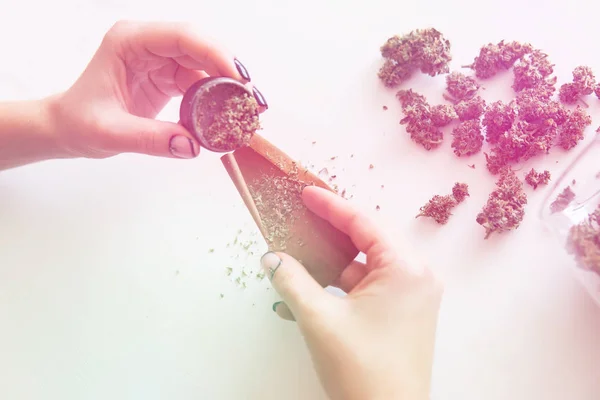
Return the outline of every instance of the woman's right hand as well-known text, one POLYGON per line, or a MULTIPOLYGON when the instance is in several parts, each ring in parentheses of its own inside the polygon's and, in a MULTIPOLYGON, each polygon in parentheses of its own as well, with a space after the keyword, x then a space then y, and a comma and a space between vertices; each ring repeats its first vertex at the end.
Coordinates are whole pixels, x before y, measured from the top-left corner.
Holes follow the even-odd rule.
POLYGON ((345 200, 323 189, 309 187, 303 193, 304 201, 308 208, 351 237, 356 246, 367 256, 366 264, 355 261, 346 268, 336 284, 349 295, 341 298, 328 293, 311 277, 300 263, 284 253, 268 253, 260 260, 267 273, 276 267, 271 283, 284 300, 273 307, 280 316, 295 319, 306 341, 321 382, 331 399, 356 400, 428 399, 432 369, 436 326, 443 289, 428 268, 406 263, 369 219, 352 208, 345 200))

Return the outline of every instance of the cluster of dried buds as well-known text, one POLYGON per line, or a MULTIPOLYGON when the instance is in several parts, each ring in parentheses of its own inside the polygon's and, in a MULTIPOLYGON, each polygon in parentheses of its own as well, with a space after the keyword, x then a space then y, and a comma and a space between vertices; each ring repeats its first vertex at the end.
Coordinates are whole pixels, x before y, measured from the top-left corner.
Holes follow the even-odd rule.
MULTIPOLYGON (((592 121, 586 110, 579 105, 571 110, 562 105, 580 102, 587 107, 583 98, 593 93, 600 98, 600 85, 589 67, 579 66, 573 72, 573 81, 562 85, 558 93, 558 100, 554 100, 557 79, 547 54, 527 43, 502 42, 483 46, 471 65, 465 67, 474 70, 475 78, 486 79, 512 68, 514 78, 512 86, 517 96, 510 102, 497 101, 488 105, 478 94, 481 87, 477 80, 460 72, 452 72, 446 76, 446 90, 443 97, 453 104, 429 106, 424 96, 410 90, 400 90, 397 94, 405 116, 401 121, 412 140, 429 150, 439 147, 443 140, 443 132, 439 129, 458 119, 452 131, 453 138, 451 146, 457 156, 470 156, 481 151, 485 140, 491 147, 485 155, 488 170, 494 175, 500 174, 496 189, 490 194, 487 203, 477 217, 477 222, 486 228, 486 239, 494 232, 516 229, 522 221, 527 200, 523 186, 510 167, 536 156, 547 154, 554 145, 569 151, 584 138, 584 132, 592 121)), ((391 37, 380 50, 386 61, 378 74, 387 87, 394 87, 409 77, 417 69, 432 76, 449 72, 448 64, 451 59, 449 42, 435 29, 413 31, 407 35, 391 37)), ((464 197, 460 184, 456 184, 452 195, 434 196, 420 211, 419 216, 431 217, 441 224, 447 223, 452 210, 464 197)), ((550 179, 550 171, 537 172, 533 168, 525 175, 525 182, 535 189, 541 185, 547 185, 550 179)), ((553 212, 569 204, 574 196, 568 187, 553 204, 553 212)), ((464 191, 469 195, 465 184, 464 191)))

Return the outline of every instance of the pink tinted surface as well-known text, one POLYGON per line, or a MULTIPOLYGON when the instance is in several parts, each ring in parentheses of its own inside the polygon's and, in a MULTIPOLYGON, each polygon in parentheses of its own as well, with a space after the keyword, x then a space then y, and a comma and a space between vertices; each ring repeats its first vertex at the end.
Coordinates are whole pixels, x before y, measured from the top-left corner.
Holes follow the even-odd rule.
MULTIPOLYGON (((292 3, 273 0, 198 2, 56 0, 52 2, 19 2, 4 8, 0 20, 0 45, 8 62, 0 63, 0 96, 4 99, 28 99, 63 90, 80 74, 105 32, 117 18, 191 20, 232 49, 247 67, 271 108, 262 118, 265 137, 318 171, 325 167, 356 205, 368 210, 401 247, 424 257, 447 284, 440 318, 432 399, 493 400, 596 400, 600 395, 600 311, 572 274, 570 260, 537 215, 548 187, 528 190, 525 221, 517 231, 483 240, 484 230, 474 222, 495 182, 485 169, 483 154, 457 159, 450 146, 452 125, 444 128, 445 142, 430 153, 413 143, 398 123, 402 115, 393 91, 385 90, 375 77, 381 61, 377 49, 390 35, 432 25, 453 43, 451 71, 471 62, 482 44, 503 39, 528 41, 547 52, 556 66, 559 84, 570 81, 573 67, 589 64, 600 76, 600 53, 588 47, 597 34, 596 15, 583 0, 552 7, 543 2, 503 1, 489 10, 478 1, 396 2, 376 0, 363 4, 310 0, 292 3), (466 182, 471 192, 444 227, 414 215, 435 194, 450 193, 454 182, 466 182)), ((100 161, 80 160, 47 162, 0 174, 0 391, 6 399, 157 398, 197 399, 324 399, 296 326, 276 320, 270 306, 278 299, 266 282, 252 281, 245 290, 238 289, 224 268, 241 266, 228 244, 239 230, 251 231, 253 223, 216 155, 204 151, 199 159, 187 162, 127 155, 100 161)), ((568 154, 555 148, 550 156, 529 160, 520 167, 520 177, 533 167, 550 170, 556 178, 589 140, 600 121, 600 101, 592 97, 587 99, 594 121, 583 142, 568 154)), ((443 103, 444 78, 418 75, 405 85, 425 94, 431 104, 443 103)), ((485 101, 511 100, 512 73, 501 73, 480 92, 485 101)), ((179 104, 176 100, 159 117, 176 122, 179 104)), ((256 269, 258 253, 243 262, 256 269)))

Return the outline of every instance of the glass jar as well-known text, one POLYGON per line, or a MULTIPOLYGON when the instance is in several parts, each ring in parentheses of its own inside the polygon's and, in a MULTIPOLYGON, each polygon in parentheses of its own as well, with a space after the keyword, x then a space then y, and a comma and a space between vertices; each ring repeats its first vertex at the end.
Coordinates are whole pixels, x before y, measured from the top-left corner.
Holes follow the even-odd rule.
POLYGON ((600 257, 593 258, 585 257, 595 250, 600 250, 600 227, 598 222, 593 222, 589 225, 585 226, 586 232, 596 232, 595 235, 587 236, 586 247, 589 251, 579 251, 581 247, 573 246, 573 244, 583 243, 578 239, 583 235, 576 236, 575 231, 585 224, 589 224, 589 215, 595 211, 600 205, 600 135, 596 135, 594 139, 575 159, 555 182, 542 204, 540 212, 540 218, 555 235, 573 260, 570 266, 578 279, 600 307, 600 257), (551 205, 563 191, 566 187, 570 187, 575 196, 565 209, 556 213, 551 210, 551 205), (595 247, 591 238, 596 240, 597 245, 595 247))

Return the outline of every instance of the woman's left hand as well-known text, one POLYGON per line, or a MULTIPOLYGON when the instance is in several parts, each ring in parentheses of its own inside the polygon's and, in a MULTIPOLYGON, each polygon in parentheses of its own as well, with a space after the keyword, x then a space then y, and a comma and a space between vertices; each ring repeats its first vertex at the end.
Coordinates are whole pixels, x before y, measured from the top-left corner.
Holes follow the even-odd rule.
MULTIPOLYGON (((50 98, 60 146, 67 157, 103 158, 126 152, 140 153, 157 156, 181 158, 195 158, 199 152, 199 146, 191 133, 178 123, 159 121, 154 119, 172 97, 180 96, 196 81, 208 76, 227 76, 245 83, 250 82, 250 76, 244 66, 224 49, 196 34, 189 26, 176 23, 152 23, 118 22, 108 31, 95 55, 81 76, 66 92, 50 98)), ((264 98, 255 88, 254 92, 260 106, 267 107, 264 98)))

